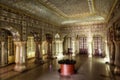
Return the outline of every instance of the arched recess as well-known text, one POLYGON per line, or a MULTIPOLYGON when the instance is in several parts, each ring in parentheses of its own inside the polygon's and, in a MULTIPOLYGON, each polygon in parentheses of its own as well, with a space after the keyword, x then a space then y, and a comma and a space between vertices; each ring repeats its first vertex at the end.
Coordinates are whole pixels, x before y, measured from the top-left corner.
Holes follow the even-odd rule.
POLYGON ((84 35, 80 35, 79 37, 78 35, 79 45, 79 54, 88 54, 88 48, 87 41, 87 37, 84 35))
POLYGON ((53 53, 52 49, 53 47, 53 43, 52 45, 53 38, 52 34, 48 33, 44 34, 44 40, 42 40, 42 52, 43 56, 47 56, 47 58, 52 58, 53 57, 53 53))
POLYGON ((64 37, 63 44, 63 54, 69 54, 70 52, 70 54, 75 52, 74 49, 75 49, 74 46, 75 48, 73 41, 73 37, 69 35, 67 35, 64 37))
POLYGON ((35 39, 34 34, 35 36, 35 30, 31 28, 29 28, 27 35, 28 35, 27 38, 27 56, 26 54, 27 59, 30 59, 35 58, 35 52, 36 48, 35 39))
POLYGON ((42 55, 43 57, 42 52, 42 44, 43 40, 42 42, 43 36, 42 29, 38 28, 34 28, 30 27, 28 28, 29 30, 27 32, 28 37, 26 38, 28 39, 27 42, 27 57, 28 59, 33 58, 35 58, 35 60, 34 60, 36 64, 39 63, 41 63, 42 59, 42 55))
POLYGON ((62 55, 63 51, 63 48, 61 38, 59 34, 57 33, 55 36, 54 43, 53 47, 55 48, 53 48, 54 54, 54 55, 60 58, 61 56, 62 58, 63 53, 62 55))
POLYGON ((27 59, 30 59, 35 57, 35 46, 34 37, 32 36, 28 36, 27 39, 27 59))
POLYGON ((93 55, 96 56, 105 56, 105 47, 104 38, 100 35, 94 35, 93 38, 93 55))
POLYGON ((16 52, 15 54, 16 50, 15 52, 16 49, 14 48, 16 48, 14 44, 14 41, 16 41, 20 40, 20 36, 19 32, 15 29, 11 27, 0 27, 0 35, 1 33, 0 38, 0 65, 3 66, 13 63, 15 63, 15 58, 16 52))

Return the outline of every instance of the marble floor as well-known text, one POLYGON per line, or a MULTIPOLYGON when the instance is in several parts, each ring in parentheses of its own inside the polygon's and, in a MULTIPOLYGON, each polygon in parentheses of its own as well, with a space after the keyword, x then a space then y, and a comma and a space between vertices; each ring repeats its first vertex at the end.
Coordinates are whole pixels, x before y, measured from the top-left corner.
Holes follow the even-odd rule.
MULTIPOLYGON (((34 68, 28 71, 22 73, 13 77, 8 78, 7 80, 118 80, 114 77, 116 76, 113 76, 111 72, 108 64, 105 64, 104 59, 105 58, 89 58, 86 56, 78 56, 74 58, 78 61, 77 62, 75 66, 76 70, 77 68, 77 73, 70 76, 61 76, 58 71, 58 70, 60 67, 58 63, 56 62, 58 62, 57 59, 52 60, 44 64, 34 68)), ((120 78, 118 79, 119 80, 120 78)))

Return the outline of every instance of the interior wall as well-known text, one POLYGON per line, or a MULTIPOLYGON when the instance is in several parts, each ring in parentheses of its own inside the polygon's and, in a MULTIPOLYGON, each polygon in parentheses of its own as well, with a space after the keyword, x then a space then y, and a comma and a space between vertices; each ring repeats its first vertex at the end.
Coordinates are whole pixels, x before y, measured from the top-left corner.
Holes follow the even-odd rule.
MULTIPOLYGON (((88 51, 88 55, 92 55, 93 53, 93 37, 94 35, 98 35, 102 36, 102 38, 103 44, 107 39, 107 27, 105 23, 100 23, 102 24, 98 24, 84 25, 79 25, 75 26, 77 25, 73 26, 65 26, 61 28, 61 34, 64 35, 69 35, 73 37, 71 38, 75 38, 75 52, 78 53, 79 53, 79 45, 77 44, 81 44, 79 42, 79 37, 82 37, 84 34, 86 37, 86 42, 87 46, 86 44, 88 51)), ((106 54, 106 52, 104 49, 104 54, 106 54)), ((105 44, 104 47, 105 49, 105 44)), ((64 51, 66 51, 65 49, 64 51)))

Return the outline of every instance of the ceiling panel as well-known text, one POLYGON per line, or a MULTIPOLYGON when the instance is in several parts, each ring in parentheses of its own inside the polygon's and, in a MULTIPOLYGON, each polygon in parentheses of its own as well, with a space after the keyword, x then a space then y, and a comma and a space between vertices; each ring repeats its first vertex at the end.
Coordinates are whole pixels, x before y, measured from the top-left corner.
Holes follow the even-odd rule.
POLYGON ((19 10, 19 9, 22 10, 27 13, 30 14, 38 16, 39 18, 43 18, 47 20, 53 22, 51 23, 62 24, 74 24, 76 23, 81 24, 86 23, 84 24, 88 23, 92 22, 92 23, 96 22, 100 23, 98 22, 104 22, 106 21, 108 16, 110 13, 111 9, 113 6, 113 4, 118 0, 0 0, 0 3, 3 4, 10 6, 19 10))
POLYGON ((49 4, 51 4, 55 7, 60 10, 65 14, 69 16, 74 15, 80 14, 89 13, 89 9, 88 2, 87 0, 42 0, 47 3, 49 2, 49 4))
POLYGON ((115 1, 116 0, 94 0, 95 9, 98 14, 99 12, 99 15, 104 16, 106 18, 112 7, 115 1))

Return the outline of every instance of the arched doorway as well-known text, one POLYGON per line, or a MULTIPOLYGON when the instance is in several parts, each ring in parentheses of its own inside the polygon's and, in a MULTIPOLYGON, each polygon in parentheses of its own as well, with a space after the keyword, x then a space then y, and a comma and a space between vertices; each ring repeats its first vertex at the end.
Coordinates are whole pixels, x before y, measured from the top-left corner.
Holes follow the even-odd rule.
POLYGON ((94 36, 93 37, 93 55, 96 56, 105 56, 104 48, 105 48, 102 36, 98 35, 94 36))
POLYGON ((47 53, 48 57, 46 57, 50 59, 53 58, 52 48, 53 46, 52 47, 53 36, 52 35, 48 33, 49 34, 46 34, 47 47, 47 53))
POLYGON ((60 38, 60 35, 57 33, 55 36, 54 45, 54 49, 53 47, 54 51, 53 49, 54 53, 54 55, 58 57, 59 58, 63 57, 63 53, 62 55, 63 51, 62 42, 60 38))
POLYGON ((68 54, 71 53, 69 54, 73 53, 73 42, 72 44, 73 38, 70 36, 66 36, 64 37, 63 46, 63 54, 68 54))
POLYGON ((15 63, 15 52, 14 54, 15 47, 13 41, 14 43, 13 38, 13 36, 11 32, 10 31, 6 29, 0 28, 0 35, 1 33, 0 38, 0 65, 3 66, 13 63, 15 63))
POLYGON ((47 57, 48 58, 50 59, 53 58, 53 54, 52 50, 53 44, 52 46, 53 36, 50 34, 48 33, 43 36, 42 45, 42 51, 43 59, 47 57))
POLYGON ((79 54, 88 54, 88 50, 87 41, 87 37, 85 36, 80 36, 79 39, 79 54))
POLYGON ((27 40, 27 59, 30 59, 35 57, 35 46, 34 37, 33 36, 29 36, 27 40))

